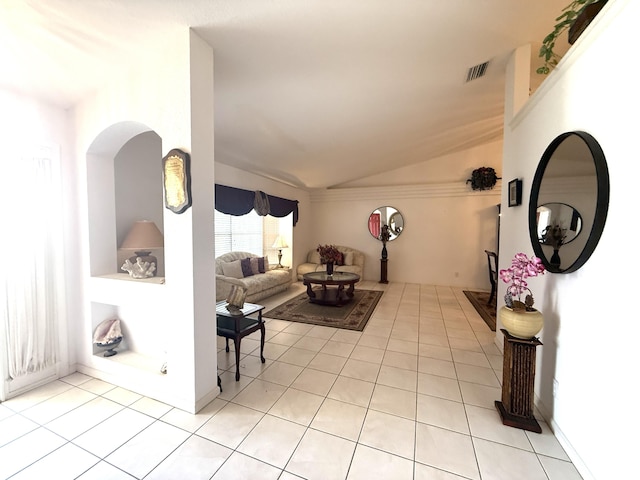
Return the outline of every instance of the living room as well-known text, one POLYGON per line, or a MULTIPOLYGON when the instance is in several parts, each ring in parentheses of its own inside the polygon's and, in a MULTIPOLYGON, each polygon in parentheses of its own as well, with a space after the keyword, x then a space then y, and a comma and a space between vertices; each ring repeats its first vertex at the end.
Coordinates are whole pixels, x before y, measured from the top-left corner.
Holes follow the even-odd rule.
MULTIPOLYGON (((633 22, 640 14, 637 2, 614 0, 591 30, 519 112, 506 115, 504 139, 465 152, 464 168, 445 173, 429 164, 390 171, 383 185, 380 178, 372 178, 343 191, 307 191, 226 165, 221 157, 204 165, 194 160, 193 181, 194 205, 189 215, 165 215, 168 266, 179 276, 179 283, 166 278, 173 304, 164 318, 194 317, 177 332, 174 345, 203 363, 217 364, 206 339, 216 336, 210 324, 213 259, 210 254, 214 182, 263 192, 300 201, 300 222, 293 230, 292 257, 284 259, 295 267, 316 243, 334 243, 352 246, 366 252, 365 279, 377 278, 380 246, 366 231, 368 214, 385 203, 396 207, 406 216, 407 230, 389 249, 389 279, 393 281, 487 288, 486 263, 482 251, 495 245, 495 204, 507 204, 506 182, 517 177, 524 179, 523 206, 503 209, 500 224, 501 269, 517 251, 531 252, 527 213, 528 196, 534 171, 547 145, 563 131, 585 130, 601 143, 610 171, 611 199, 606 227, 596 250, 582 270, 568 275, 546 274, 535 282, 536 303, 546 316, 536 386, 539 403, 565 447, 569 446, 584 478, 627 478, 636 468, 631 437, 640 426, 633 415, 635 400, 634 382, 628 378, 638 362, 632 348, 618 341, 619 332, 605 327, 613 316, 622 321, 622 330, 629 339, 640 333, 634 316, 617 313, 609 302, 620 297, 620 288, 634 283, 633 268, 610 269, 612 252, 624 252, 620 240, 628 237, 628 222, 639 166, 632 159, 635 146, 632 120, 625 118, 625 105, 635 109, 639 104, 633 65, 621 53, 637 45, 633 22), (494 166, 503 180, 501 187, 489 192, 471 192, 465 181, 473 167, 494 166), (451 196, 435 194, 432 183, 449 188, 451 196), (408 187, 406 179, 425 179, 408 187)), ((2 99, 12 111, 24 112, 24 118, 3 118, 3 131, 11 134, 28 127, 37 137, 62 146, 61 169, 67 186, 63 202, 66 258, 82 258, 67 266, 66 286, 69 297, 67 330, 81 338, 90 338, 90 251, 86 169, 86 164, 99 156, 112 157, 124 141, 151 129, 162 139, 162 153, 180 145, 191 152, 193 158, 214 158, 212 89, 195 90, 194 100, 189 100, 190 82, 196 78, 213 83, 204 65, 212 66, 211 48, 191 33, 180 32, 161 58, 152 58, 135 73, 118 79, 70 112, 2 91, 2 99), (95 141, 114 124, 119 127, 109 135, 112 151, 95 141), (194 61, 190 77, 186 57, 194 61), (175 74, 176 65, 184 67, 179 76, 175 74), (121 124, 136 118, 136 125, 121 124), (190 129, 183 124, 190 118, 190 129)), ((173 386, 186 392, 175 402, 194 410, 215 388, 215 378, 203 379, 193 366, 176 357, 174 364, 182 379, 173 386)), ((70 349, 66 361, 70 370, 87 360, 88 351, 70 349)), ((498 329, 495 344, 502 344, 498 329)), ((505 294, 502 285, 497 298, 505 294)))

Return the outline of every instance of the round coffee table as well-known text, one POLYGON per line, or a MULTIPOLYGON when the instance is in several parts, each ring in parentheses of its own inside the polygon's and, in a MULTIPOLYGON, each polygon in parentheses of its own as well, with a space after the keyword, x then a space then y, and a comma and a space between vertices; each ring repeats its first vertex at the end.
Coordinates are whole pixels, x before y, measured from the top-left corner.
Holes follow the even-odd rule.
POLYGON ((303 284, 307 286, 307 294, 311 303, 340 306, 349 302, 353 299, 355 287, 354 286, 360 279, 359 275, 353 273, 343 272, 336 272, 332 275, 327 275, 327 272, 310 272, 303 275, 303 284), (319 285, 322 287, 314 289, 312 285, 319 285), (327 288, 328 286, 334 287, 336 288, 327 288), (347 285, 348 289, 344 290, 347 285))

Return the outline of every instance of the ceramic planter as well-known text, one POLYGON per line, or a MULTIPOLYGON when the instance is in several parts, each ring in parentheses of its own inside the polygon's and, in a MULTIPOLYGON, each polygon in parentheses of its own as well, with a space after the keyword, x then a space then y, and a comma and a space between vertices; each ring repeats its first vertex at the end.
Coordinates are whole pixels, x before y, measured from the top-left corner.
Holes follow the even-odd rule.
POLYGON ((499 317, 504 327, 512 336, 523 339, 530 339, 534 337, 539 333, 543 326, 543 317, 542 313, 536 310, 532 311, 515 311, 507 306, 502 306, 499 311, 499 317))

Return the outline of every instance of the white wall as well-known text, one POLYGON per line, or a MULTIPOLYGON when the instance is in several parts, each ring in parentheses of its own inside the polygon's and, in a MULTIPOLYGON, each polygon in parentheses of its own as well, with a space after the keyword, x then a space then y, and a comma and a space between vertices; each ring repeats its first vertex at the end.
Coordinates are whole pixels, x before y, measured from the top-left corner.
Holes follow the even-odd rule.
MULTIPOLYGON (((636 51, 640 43, 636 34, 637 20, 640 16, 640 3, 629 0, 616 0, 610 2, 514 120, 505 133, 505 160, 503 168, 504 179, 524 178, 523 207, 503 209, 501 237, 501 268, 505 268, 514 254, 520 250, 532 254, 528 231, 526 206, 535 169, 546 147, 557 135, 568 131, 583 130, 593 135, 601 145, 608 163, 611 190, 609 211, 603 235, 593 255, 581 269, 571 274, 547 274, 531 281, 537 307, 544 313, 545 325, 541 335, 543 346, 539 348, 536 387, 540 407, 585 479, 605 480, 637 477, 637 444, 634 440, 640 426, 637 410, 637 373, 640 362, 634 342, 640 333, 640 326, 634 304, 636 275, 633 243, 635 238, 630 231, 630 221, 636 217, 637 185, 640 173, 637 151, 637 126, 634 117, 640 106, 635 59, 622 53, 636 51), (558 383, 557 393, 552 392, 554 378, 558 383)), ((504 284, 500 284, 499 299, 504 293, 504 284)), ((506 182, 501 197, 506 201, 506 182)), ((498 329, 497 343, 502 343, 498 329)))
POLYGON ((388 172, 367 177, 341 185, 337 188, 392 186, 457 183, 465 184, 466 179, 470 178, 473 170, 480 167, 494 167, 499 177, 502 169, 502 152, 503 144, 500 140, 439 157, 413 165, 394 169, 391 161, 388 172))
POLYGON ((493 190, 473 191, 466 182, 474 169, 484 166, 495 168, 499 177, 501 169, 502 142, 489 144, 364 179, 349 184, 350 188, 340 188, 315 192, 312 196, 312 224, 310 249, 321 243, 331 243, 353 247, 365 253, 364 277, 368 280, 379 280, 382 243, 370 236, 367 222, 371 212, 380 206, 391 205, 403 214, 405 229, 397 239, 387 244, 388 256, 388 281, 454 286, 488 291, 490 287, 485 249, 495 251, 498 214, 497 205, 500 201, 500 180, 493 190))
MULTIPOLYGON (((191 30, 183 29, 178 32, 166 31, 166 45, 157 45, 157 51, 138 70, 115 76, 106 87, 77 106, 75 111, 77 166, 75 177, 80 194, 77 214, 84 258, 91 258, 91 266, 84 262, 75 268, 85 293, 79 292, 75 301, 84 303, 83 315, 75 321, 74 340, 78 346, 78 368, 100 377, 109 375, 109 381, 190 411, 196 411, 217 395, 216 374, 215 324, 215 286, 211 248, 213 229, 214 138, 213 133, 213 53, 210 47, 191 30), (179 215, 163 208, 166 281, 164 285, 136 285, 90 277, 104 273, 93 264, 107 258, 106 273, 111 273, 116 261, 110 258, 116 244, 115 200, 107 201, 115 189, 87 183, 98 175, 92 169, 113 172, 113 159, 122 145, 135 135, 151 129, 162 139, 162 155, 176 147, 191 154, 192 207, 179 215), (91 354, 87 341, 91 334, 95 306, 104 303, 125 310, 134 290, 146 293, 138 301, 154 302, 154 310, 144 318, 148 329, 163 333, 170 373, 159 378, 159 366, 144 376, 137 371, 112 373, 113 368, 91 354), (102 195, 96 195, 95 187, 102 188, 102 195), (95 233, 104 230, 106 240, 95 233)), ((158 157, 157 168, 161 169, 162 161, 158 157)), ((143 343, 132 341, 132 345, 143 343)))
POLYGON ((139 220, 149 220, 154 222, 162 233, 163 229, 163 200, 162 171, 159 166, 162 155, 162 140, 155 132, 149 131, 134 137, 123 146, 114 159, 115 166, 116 218, 117 245, 121 245, 134 223, 139 220))
MULTIPOLYGON (((159 167, 159 161, 162 157, 162 140, 155 132, 149 131, 136 136, 127 142, 117 154, 114 159, 114 179, 116 214, 116 242, 118 249, 116 271, 121 272, 121 267, 125 260, 133 256, 136 249, 120 249, 122 243, 136 221, 145 220, 153 221, 160 231, 164 232, 163 217, 163 198, 162 171, 159 167)), ((157 258, 156 276, 165 277, 164 260, 164 248, 151 249, 151 254, 157 258)))

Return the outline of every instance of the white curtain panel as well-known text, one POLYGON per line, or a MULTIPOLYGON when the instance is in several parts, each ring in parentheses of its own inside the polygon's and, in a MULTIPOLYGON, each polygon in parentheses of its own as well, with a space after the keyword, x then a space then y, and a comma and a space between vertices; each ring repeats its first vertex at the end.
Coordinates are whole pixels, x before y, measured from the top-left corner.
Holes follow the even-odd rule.
POLYGON ((0 290, 6 297, 0 308, 0 339, 5 356, 5 372, 12 379, 42 370, 55 364, 58 354, 58 333, 57 328, 60 312, 64 310, 63 267, 62 218, 60 177, 57 153, 53 148, 43 147, 24 155, 2 160, 4 174, 0 180, 3 201, 2 226, 2 268, 0 272, 0 290))

